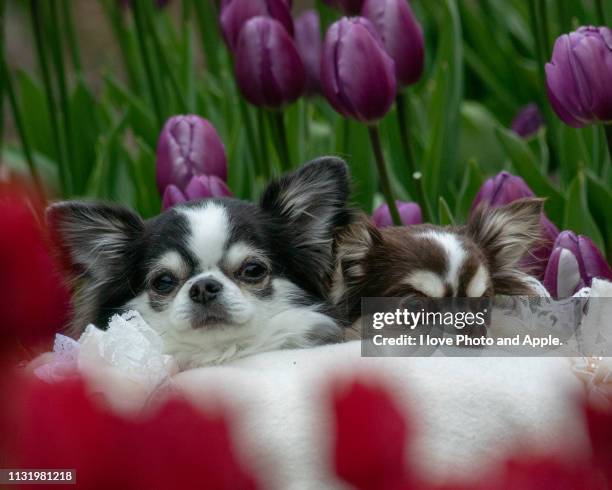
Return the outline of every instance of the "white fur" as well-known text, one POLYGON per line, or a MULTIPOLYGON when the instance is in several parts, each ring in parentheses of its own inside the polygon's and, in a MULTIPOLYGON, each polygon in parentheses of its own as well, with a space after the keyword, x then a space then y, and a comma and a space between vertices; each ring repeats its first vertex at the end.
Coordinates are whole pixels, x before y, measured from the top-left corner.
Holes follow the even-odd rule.
POLYGON ((448 267, 447 273, 444 278, 445 282, 450 285, 453 291, 453 295, 457 295, 459 283, 459 276, 462 266, 467 258, 467 254, 460 241, 454 234, 442 231, 429 230, 421 234, 422 237, 436 242, 446 252, 448 267))
POLYGON ((305 293, 288 281, 283 279, 273 280, 274 293, 273 298, 264 300, 254 297, 247 299, 239 298, 237 286, 226 301, 233 323, 226 326, 218 325, 193 329, 187 324, 188 296, 183 289, 188 288, 194 279, 185 284, 177 296, 183 297, 164 312, 156 312, 150 306, 145 292, 129 303, 128 307, 138 310, 143 317, 160 335, 164 340, 167 354, 174 355, 182 369, 213 364, 219 364, 260 352, 282 348, 308 347, 312 343, 307 335, 314 330, 322 328, 332 333, 339 332, 339 328, 331 318, 317 311, 317 306, 309 306, 297 307, 290 302, 291 298, 305 293))
POLYGON ((189 222, 191 233, 191 237, 189 243, 190 248, 195 257, 198 257, 201 267, 205 269, 215 266, 220 262, 223 256, 230 233, 229 219, 226 208, 211 201, 203 201, 202 207, 179 208, 179 212, 183 213, 187 218, 189 222))
POLYGON ((230 246, 225 256, 225 262, 228 268, 236 271, 246 259, 256 257, 263 258, 263 252, 251 246, 244 242, 237 242, 230 246))
POLYGON ((466 293, 467 297, 481 297, 486 290, 489 282, 489 275, 487 270, 484 265, 480 264, 476 272, 469 282, 466 289, 466 293))
POLYGON ((425 270, 418 270, 409 274, 403 282, 429 297, 439 298, 444 297, 445 291, 445 285, 439 276, 433 272, 425 270))

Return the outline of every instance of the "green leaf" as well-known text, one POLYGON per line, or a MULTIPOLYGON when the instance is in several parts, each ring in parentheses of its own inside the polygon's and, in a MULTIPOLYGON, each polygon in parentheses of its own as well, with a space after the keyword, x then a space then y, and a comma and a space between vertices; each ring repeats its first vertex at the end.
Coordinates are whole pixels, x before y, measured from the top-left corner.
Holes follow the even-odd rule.
POLYGON ((589 173, 587 176, 587 197, 589 208, 598 227, 604 235, 605 243, 605 247, 604 251, 609 259, 612 258, 612 220, 609 215, 612 209, 612 190, 604 185, 595 175, 589 173))
POLYGON ((546 207, 546 211, 548 215, 555 223, 563 223, 563 211, 565 204, 563 196, 541 172, 540 167, 536 158, 531 151, 527 143, 512 132, 503 128, 496 128, 496 134, 501 144, 510 160, 515 171, 522 177, 537 196, 547 198, 546 207))
POLYGON ((591 168, 591 160, 583 134, 583 130, 575 129, 561 123, 558 127, 559 136, 558 140, 560 148, 560 152, 561 174, 563 181, 569 184, 575 177, 579 169, 591 168))
POLYGON ((469 214, 474 198, 484 182, 484 177, 476 160, 471 159, 468 163, 468 165, 459 194, 457 201, 457 217, 461 220, 466 220, 469 214))
POLYGON ((149 146, 155 147, 158 136, 158 129, 156 120, 154 115, 145 102, 140 98, 121 85, 113 76, 108 75, 104 77, 109 95, 116 105, 122 110, 128 109, 129 119, 129 124, 136 134, 142 138, 149 146))
POLYGON ((118 146, 121 142, 120 136, 123 132, 126 126, 130 111, 126 111, 118 120, 114 125, 108 134, 104 134, 100 135, 96 144, 96 160, 86 187, 87 191, 87 195, 97 198, 111 199, 115 197, 115 190, 114 185, 115 181, 117 161, 118 146))
POLYGON ((455 221, 451 211, 444 197, 440 196, 438 205, 439 211, 439 224, 443 226, 454 225, 455 221))
POLYGON ((341 142, 341 150, 336 152, 348 162, 353 180, 353 197, 365 212, 371 213, 373 204, 373 197, 377 189, 378 182, 378 178, 366 126, 357 122, 345 119, 338 119, 338 123, 336 129, 336 140, 341 142))
POLYGON ((460 128, 461 132, 458 161, 463 164, 473 159, 480 162, 482 171, 486 173, 492 173, 497 172, 502 168, 505 161, 505 156, 496 137, 494 128, 501 124, 483 104, 472 101, 464 101, 461 105, 460 111, 461 115, 460 128))
POLYGON ((600 250, 605 250, 603 237, 589 209, 587 198, 586 180, 583 172, 581 170, 575 178, 569 187, 565 212, 565 224, 564 228, 574 231, 575 233, 585 235, 591 238, 600 250))
POLYGON ((424 181, 430 196, 430 202, 437 203, 439 192, 443 193, 450 188, 456 174, 457 146, 459 135, 459 110, 463 89, 463 47, 461 21, 455 0, 445 0, 443 12, 438 13, 440 38, 438 50, 436 57, 436 68, 431 83, 434 88, 431 96, 429 111, 433 119, 429 136, 429 144, 426 148, 423 160, 424 181))
POLYGON ((95 147, 100 131, 100 122, 98 119, 98 110, 95 98, 80 79, 77 84, 76 88, 70 98, 69 104, 71 116, 73 137, 73 146, 75 165, 75 171, 73 177, 74 190, 77 195, 82 194, 85 190, 87 182, 95 161, 95 147))
POLYGON ((136 194, 136 207, 143 218, 148 218, 159 214, 161 207, 161 199, 157 188, 155 176, 155 153, 140 138, 137 142, 139 152, 136 158, 129 157, 130 169, 130 173, 133 181, 136 194))
POLYGON ((41 86, 27 74, 23 72, 18 72, 19 99, 24 126, 29 141, 33 149, 39 152, 48 158, 57 162, 58 158, 56 153, 51 130, 49 123, 48 107, 46 101, 46 96, 41 86))

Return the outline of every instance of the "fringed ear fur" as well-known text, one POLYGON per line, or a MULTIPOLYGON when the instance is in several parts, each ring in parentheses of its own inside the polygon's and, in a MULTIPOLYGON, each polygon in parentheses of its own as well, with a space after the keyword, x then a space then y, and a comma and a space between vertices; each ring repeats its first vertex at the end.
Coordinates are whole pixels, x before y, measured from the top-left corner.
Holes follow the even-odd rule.
POLYGON ((53 242, 74 289, 74 315, 82 325, 94 320, 91 316, 96 308, 100 298, 112 296, 114 281, 121 281, 130 267, 131 262, 136 259, 136 244, 144 233, 145 227, 141 218, 126 208, 109 204, 79 201, 69 201, 51 205, 47 210, 46 216, 53 242))
POLYGON ((382 243, 383 239, 379 231, 366 215, 360 215, 352 224, 348 226, 338 235, 336 245, 336 263, 333 276, 330 296, 333 303, 351 302, 351 298, 360 296, 361 289, 366 280, 366 269, 365 265, 368 256, 374 246, 382 243))
POLYGON ((272 219, 272 224, 275 228, 273 235, 279 237, 274 244, 275 249, 283 256, 283 261, 292 263, 291 269, 305 279, 311 292, 324 295, 324 286, 333 268, 333 247, 336 233, 352 220, 352 212, 347 203, 350 191, 348 167, 343 160, 332 157, 323 157, 309 163, 271 183, 265 191, 261 201, 261 207, 272 219))
POLYGON ((532 288, 525 285, 525 274, 517 268, 518 261, 540 240, 540 220, 543 209, 543 199, 529 198, 515 201, 502 207, 493 208, 481 206, 472 214, 466 229, 468 234, 481 249, 488 260, 491 276, 496 294, 530 294, 532 288))

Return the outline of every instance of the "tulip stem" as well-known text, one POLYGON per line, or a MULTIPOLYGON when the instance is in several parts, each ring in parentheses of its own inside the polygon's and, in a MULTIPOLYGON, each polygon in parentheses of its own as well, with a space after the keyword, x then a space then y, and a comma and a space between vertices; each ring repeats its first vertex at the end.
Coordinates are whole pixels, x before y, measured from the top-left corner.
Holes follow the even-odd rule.
POLYGON ((284 111, 273 111, 271 114, 272 123, 276 132, 276 146, 281 168, 286 171, 291 169, 291 160, 287 137, 284 120, 284 111))
POLYGON ((612 124, 604 124, 604 130, 606 137, 608 149, 608 152, 611 160, 612 162, 612 124))
POLYGON ((409 188, 415 192, 417 200, 421 207, 423 218, 425 222, 431 221, 431 210, 424 190, 424 186, 422 176, 418 170, 411 144, 411 140, 409 114, 406 105, 406 99, 403 93, 399 92, 396 98, 396 105, 398 120, 400 131, 400 139, 409 171, 409 188))
POLYGON ((62 193, 65 195, 70 195, 72 188, 71 175, 67 164, 59 130, 58 113, 55 101, 46 49, 43 39, 44 38, 43 25, 40 9, 42 5, 35 0, 31 0, 30 5, 30 11, 32 23, 32 28, 35 40, 36 48, 36 52, 45 90, 45 97, 47 109, 55 151, 55 155, 58 166, 62 193))
POLYGON ((17 132, 21 141, 24 156, 30 172, 34 184, 41 197, 45 195, 38 171, 34 161, 31 148, 25 128, 13 85, 12 78, 6 63, 4 49, 0 53, 0 77, 2 80, 3 88, 6 92, 17 132))
POLYGON ((144 13, 142 9, 144 5, 139 0, 135 0, 132 4, 132 10, 136 28, 137 43, 139 48, 146 75, 147 82, 159 128, 163 127, 164 119, 161 104, 160 94, 158 90, 157 81, 154 76, 152 63, 147 43, 146 34, 146 25, 143 17, 144 13))
POLYGON ((607 24, 606 25, 605 13, 602 0, 596 0, 595 5, 596 3, 597 17, 597 21, 600 26, 606 26, 607 24))
POLYGON ((140 65, 134 51, 134 47, 129 34, 126 28, 121 11, 120 5, 115 1, 104 1, 102 4, 104 8, 120 50, 124 67, 132 92, 136 93, 140 91, 142 85, 140 75, 140 65))
POLYGON ((400 217, 393 194, 381 144, 377 125, 368 126, 368 130, 377 167, 381 189, 387 203, 394 225, 401 226, 401 221, 400 217))
POLYGON ((62 0, 62 7, 64 24, 66 28, 67 38, 69 45, 72 62, 74 68, 80 76, 82 72, 82 64, 74 27, 74 19, 71 0, 62 0))
POLYGON ((160 38, 155 22, 149 9, 147 8, 144 13, 144 21, 151 38, 156 53, 164 74, 168 77, 171 86, 180 107, 179 110, 185 113, 189 111, 187 101, 184 94, 185 91, 181 89, 174 71, 170 65, 160 38))
POLYGON ((71 191, 73 192, 82 190, 77 188, 75 181, 84 180, 79 176, 75 178, 75 170, 82 171, 82 165, 76 170, 74 164, 72 126, 72 120, 69 105, 68 85, 66 80, 62 38, 59 28, 59 23, 58 2, 49 2, 50 14, 50 19, 51 47, 52 59, 55 70, 59 99, 59 104, 61 112, 61 120, 63 123, 64 147, 67 167, 72 180, 71 185, 71 191))

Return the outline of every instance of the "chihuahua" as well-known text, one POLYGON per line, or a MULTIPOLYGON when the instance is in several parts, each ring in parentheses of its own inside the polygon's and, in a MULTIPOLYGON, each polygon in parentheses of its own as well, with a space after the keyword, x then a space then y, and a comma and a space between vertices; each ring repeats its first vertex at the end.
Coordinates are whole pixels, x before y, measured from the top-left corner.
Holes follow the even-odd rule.
POLYGON ((125 208, 109 204, 72 201, 51 205, 47 214, 49 226, 63 263, 67 266, 73 291, 73 319, 69 333, 78 334, 91 322, 103 328, 112 315, 131 309, 137 311, 163 337, 167 353, 175 356, 181 368, 215 364, 263 351, 281 348, 303 347, 342 340, 343 333, 326 298, 334 263, 334 245, 338 230, 350 223, 353 214, 347 203, 349 192, 349 177, 346 164, 340 159, 325 157, 313 161, 269 184, 258 205, 230 198, 208 199, 178 205, 147 221, 125 208))
POLYGON ((337 246, 337 260, 333 280, 331 294, 334 303, 345 308, 351 323, 361 316, 361 297, 406 297, 413 296, 433 298, 456 297, 474 298, 497 295, 539 295, 537 281, 516 266, 519 260, 539 240, 540 220, 544 201, 537 199, 522 199, 498 208, 480 207, 472 214, 467 225, 461 227, 421 225, 377 229, 366 217, 356 220, 339 235, 337 246))

